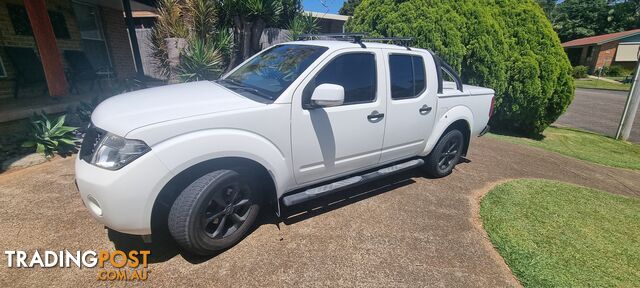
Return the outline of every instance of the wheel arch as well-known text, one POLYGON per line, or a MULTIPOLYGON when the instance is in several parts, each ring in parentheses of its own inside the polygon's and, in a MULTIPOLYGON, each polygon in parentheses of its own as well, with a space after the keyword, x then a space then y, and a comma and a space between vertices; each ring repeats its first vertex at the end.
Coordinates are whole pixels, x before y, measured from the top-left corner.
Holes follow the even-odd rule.
POLYGON ((441 134, 440 138, 445 135, 446 135, 446 133, 452 130, 458 130, 462 132, 464 139, 464 144, 463 148, 462 153, 461 155, 466 156, 468 151, 470 139, 471 132, 469 124, 466 120, 460 119, 461 120, 457 120, 449 125, 445 131, 441 134))
POLYGON ((263 199, 264 203, 275 205, 276 212, 278 212, 276 187, 274 177, 266 167, 254 160, 243 157, 224 157, 206 160, 191 166, 177 174, 165 184, 156 197, 154 201, 151 213, 151 229, 153 235, 168 233, 167 223, 169 212, 176 199, 184 189, 191 183, 197 179, 210 172, 220 169, 232 169, 241 170, 245 173, 249 173, 258 178, 259 183, 265 183, 261 187, 263 199))
POLYGON ((471 130, 473 126, 473 114, 467 107, 461 106, 457 106, 446 112, 438 119, 430 137, 427 142, 425 149, 422 154, 422 156, 428 155, 442 137, 444 135, 449 131, 453 129, 458 129, 463 133, 465 140, 463 152, 462 156, 466 156, 471 138, 471 130))

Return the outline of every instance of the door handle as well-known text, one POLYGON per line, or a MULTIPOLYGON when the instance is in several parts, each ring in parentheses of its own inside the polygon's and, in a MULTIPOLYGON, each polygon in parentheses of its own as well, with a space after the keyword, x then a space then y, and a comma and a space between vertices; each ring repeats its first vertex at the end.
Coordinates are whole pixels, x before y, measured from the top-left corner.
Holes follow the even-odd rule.
POLYGON ((376 110, 375 109, 372 113, 367 116, 368 120, 373 121, 375 121, 380 120, 384 118, 384 113, 380 113, 376 110))
POLYGON ((425 104, 425 105, 422 106, 419 110, 420 114, 426 114, 430 112, 431 112, 432 108, 432 107, 429 106, 425 104))

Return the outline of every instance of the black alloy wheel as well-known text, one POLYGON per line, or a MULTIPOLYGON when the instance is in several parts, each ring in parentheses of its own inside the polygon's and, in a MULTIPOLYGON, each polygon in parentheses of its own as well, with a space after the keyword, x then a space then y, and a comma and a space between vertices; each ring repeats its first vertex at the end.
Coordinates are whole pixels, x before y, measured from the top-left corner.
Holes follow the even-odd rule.
POLYGON ((229 186, 213 192, 213 197, 202 215, 202 226, 208 236, 215 239, 220 239, 228 236, 237 231, 240 226, 246 221, 251 209, 251 201, 249 197, 249 188, 245 185, 241 186, 236 182, 229 186))
POLYGON ((425 171, 432 177, 438 178, 447 176, 451 173, 460 160, 465 142, 464 135, 458 130, 454 129, 445 133, 438 142, 430 154, 426 157, 424 166, 423 167, 425 171))
POLYGON ((184 189, 172 205, 168 219, 169 230, 176 242, 189 251, 201 255, 209 255, 232 246, 241 240, 249 231, 256 219, 260 208, 260 198, 255 180, 233 170, 217 170, 201 177, 184 189))

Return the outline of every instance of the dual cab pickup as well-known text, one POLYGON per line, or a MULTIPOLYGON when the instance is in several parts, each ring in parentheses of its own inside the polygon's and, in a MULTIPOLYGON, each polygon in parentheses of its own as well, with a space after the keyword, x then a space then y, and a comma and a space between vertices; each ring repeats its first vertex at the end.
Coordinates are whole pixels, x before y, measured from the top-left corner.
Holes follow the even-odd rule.
POLYGON ((279 214, 281 206, 289 206, 343 190, 383 176, 420 166, 432 177, 446 177, 466 152, 471 139, 486 132, 492 111, 494 91, 486 88, 463 85, 455 72, 437 56, 426 50, 379 43, 312 40, 285 43, 271 47, 252 57, 216 81, 202 81, 142 90, 113 97, 100 104, 94 112, 76 163, 76 179, 82 199, 92 215, 111 229, 131 234, 147 235, 165 228, 180 245, 195 253, 209 254, 237 243, 255 222, 259 209, 271 201, 279 214))

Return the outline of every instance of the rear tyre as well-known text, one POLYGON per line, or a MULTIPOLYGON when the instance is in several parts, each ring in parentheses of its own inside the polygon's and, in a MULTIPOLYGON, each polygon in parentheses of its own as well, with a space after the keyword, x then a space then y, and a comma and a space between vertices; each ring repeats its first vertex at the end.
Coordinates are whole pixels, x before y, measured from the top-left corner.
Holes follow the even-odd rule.
POLYGON ((196 180, 183 190, 174 203, 170 211, 168 219, 168 228, 173 238, 184 248, 193 253, 203 255, 210 255, 218 251, 231 247, 242 239, 253 225, 257 217, 260 208, 259 197, 248 178, 233 170, 218 170, 205 175, 196 180))
POLYGON ((436 178, 444 177, 450 174, 460 159, 465 140, 462 132, 455 129, 447 132, 438 142, 431 153, 427 157, 423 167, 426 173, 430 176, 436 178))

